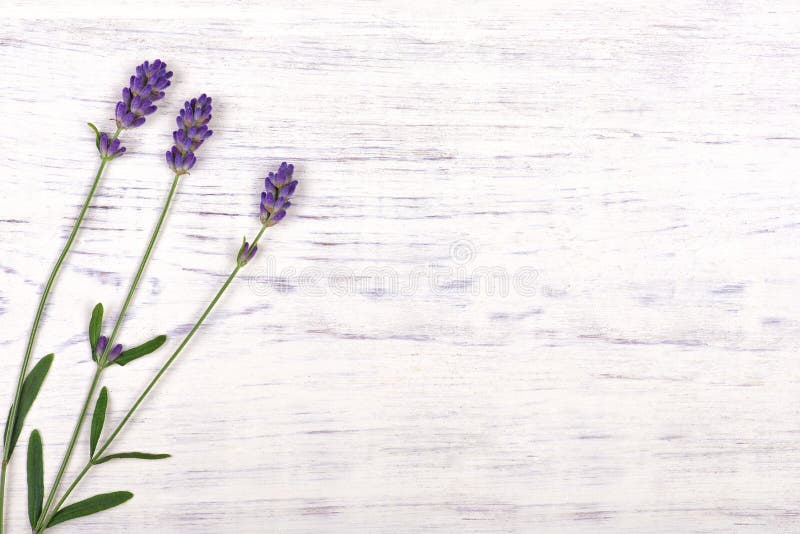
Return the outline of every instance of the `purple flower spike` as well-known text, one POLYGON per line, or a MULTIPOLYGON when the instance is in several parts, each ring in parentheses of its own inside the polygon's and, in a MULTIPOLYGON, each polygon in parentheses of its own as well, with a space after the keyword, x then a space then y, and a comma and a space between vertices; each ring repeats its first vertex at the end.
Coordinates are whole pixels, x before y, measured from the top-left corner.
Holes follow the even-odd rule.
POLYGON ((108 342, 108 338, 105 336, 99 336, 95 349, 95 355, 94 359, 97 360, 102 356, 106 349, 108 342))
POLYGON ((107 359, 109 362, 113 362, 115 360, 121 355, 122 351, 123 348, 121 344, 116 344, 109 353, 107 359))
POLYGON ((286 211, 291 205, 290 198, 294 195, 298 182, 292 179, 293 177, 294 165, 283 162, 275 173, 270 172, 265 180, 265 191, 261 193, 260 214, 260 219, 262 223, 268 226, 273 226, 282 220, 286 216, 286 211))
POLYGON ((176 119, 178 129, 173 132, 174 145, 166 154, 167 165, 178 175, 186 174, 196 163, 196 158, 194 152, 214 133, 207 126, 212 117, 212 99, 203 93, 200 97, 186 102, 176 119))
POLYGON ((250 245, 246 240, 246 238, 243 238, 243 243, 238 253, 237 258, 237 262, 240 267, 244 266, 254 257, 257 250, 257 245, 252 247, 250 245))
POLYGON ((104 133, 101 133, 98 142, 98 149, 101 157, 105 159, 113 159, 120 156, 126 152, 126 148, 121 146, 121 143, 119 139, 110 139, 108 134, 104 133))
POLYGON ((122 90, 122 100, 117 103, 115 112, 117 125, 120 129, 140 127, 145 121, 145 116, 152 114, 158 108, 153 104, 164 97, 164 91, 170 84, 169 78, 174 74, 166 70, 167 64, 158 59, 151 63, 147 61, 137 67, 135 75, 131 76, 129 86, 122 90))

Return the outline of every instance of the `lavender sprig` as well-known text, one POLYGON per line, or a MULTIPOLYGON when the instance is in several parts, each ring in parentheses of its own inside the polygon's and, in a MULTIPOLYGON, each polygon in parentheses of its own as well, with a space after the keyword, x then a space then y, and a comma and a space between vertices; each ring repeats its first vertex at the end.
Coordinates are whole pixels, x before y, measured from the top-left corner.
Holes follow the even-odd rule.
POLYGON ((22 399, 23 387, 35 372, 37 385, 34 390, 26 392, 35 398, 49 369, 49 363, 52 359, 52 355, 47 356, 38 362, 29 375, 28 371, 34 345, 45 306, 60 269, 70 250, 80 228, 107 164, 124 153, 125 149, 117 138, 124 128, 139 126, 144 123, 144 117, 154 112, 157 108, 152 103, 164 97, 164 91, 170 84, 171 72, 166 71, 166 64, 157 59, 152 64, 146 61, 136 69, 136 74, 131 78, 129 86, 123 93, 123 101, 116 106, 117 131, 110 135, 99 131, 94 125, 89 124, 95 130, 95 140, 101 161, 92 185, 69 235, 51 271, 42 291, 28 338, 12 404, 9 413, 4 433, 3 443, 2 464, 0 471, 0 534, 3 530, 4 522, 5 484, 8 465, 32 400, 23 406, 22 399))
MULTIPOLYGON (((289 199, 294 193, 298 183, 293 178, 294 166, 282 163, 276 173, 269 173, 265 184, 269 190, 262 194, 261 229, 250 244, 245 239, 237 254, 236 265, 204 311, 170 357, 162 366, 105 441, 94 453, 78 474, 54 508, 55 511, 59 510, 66 500, 94 465, 100 464, 108 458, 103 455, 162 377, 182 352, 210 314, 241 269, 254 257, 258 243, 266 230, 284 218, 286 209, 290 206, 289 199), (265 196, 271 193, 276 202, 263 202, 265 196), (283 214, 277 217, 282 210, 283 214)), ((151 455, 151 457, 164 457, 167 455, 151 455)), ((42 524, 47 526, 47 519, 42 524)), ((41 530, 36 531, 41 534, 41 530)))
POLYGON ((212 117, 212 99, 204 93, 198 98, 187 101, 176 119, 178 129, 173 132, 173 138, 175 143, 170 151, 166 152, 166 161, 169 167, 178 175, 186 174, 196 163, 195 151, 214 133, 208 128, 208 124, 212 117))
POLYGON ((290 198, 294 195, 299 181, 293 179, 294 166, 283 161, 276 172, 269 172, 265 180, 265 190, 261 193, 259 218, 263 226, 262 230, 252 246, 243 237, 243 243, 237 255, 237 264, 241 267, 245 266, 254 256, 257 250, 256 242, 266 228, 277 224, 286 216, 286 211, 291 205, 290 198))
MULTIPOLYGON (((63 498, 51 509, 68 463, 72 455, 92 398, 100 382, 101 376, 110 362, 117 362, 121 365, 142 354, 134 355, 123 353, 121 345, 114 345, 115 340, 151 254, 178 186, 182 174, 189 170, 195 161, 193 152, 212 134, 207 125, 211 118, 211 99, 205 95, 185 103, 177 118, 179 129, 172 134, 176 144, 173 148, 173 164, 178 157, 179 167, 174 168, 175 174, 165 203, 124 301, 108 340, 103 342, 103 350, 93 354, 97 364, 94 376, 65 453, 53 483, 44 502, 42 513, 33 531, 40 534, 54 521, 58 519, 56 515, 64 502, 63 498)), ((163 343, 163 339, 159 342, 153 341, 152 351, 163 343)), ((101 341, 98 337, 97 346, 101 345, 101 341)))

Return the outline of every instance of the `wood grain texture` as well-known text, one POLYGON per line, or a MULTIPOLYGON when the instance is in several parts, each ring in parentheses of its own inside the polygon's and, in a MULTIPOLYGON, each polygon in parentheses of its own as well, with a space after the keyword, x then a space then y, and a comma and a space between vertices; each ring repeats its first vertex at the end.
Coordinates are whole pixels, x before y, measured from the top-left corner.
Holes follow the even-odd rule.
MULTIPOLYGON (((108 127, 119 88, 142 59, 160 57, 175 71, 174 82, 156 117, 124 139, 130 153, 111 166, 49 304, 35 355, 56 352, 54 369, 28 423, 43 432, 47 481, 52 478, 92 371, 85 336, 92 305, 101 300, 113 319, 170 183, 163 161, 178 105, 203 91, 215 97, 214 136, 202 149, 198 166, 182 185, 121 337, 128 345, 165 331, 171 338, 159 354, 108 374, 110 421, 116 422, 223 281, 244 234, 254 235, 261 177, 283 160, 296 162, 301 183, 293 214, 269 234, 262 251, 111 451, 136 449, 173 454, 167 462, 113 462, 97 468, 76 495, 131 489, 137 497, 117 510, 57 527, 54 532, 193 533, 661 533, 800 532, 800 457, 798 415, 800 322, 798 160, 800 153, 800 7, 796 2, 676 1, 665 4, 624 2, 240 2, 223 6, 206 0, 105 5, 87 1, 27 3, 5 0, 0 35, 0 146, 3 186, 0 195, 0 412, 5 414, 40 287, 88 189, 97 162, 86 120, 108 127)), ((13 462, 9 519, 13 533, 27 532, 23 460, 13 462)), ((71 471, 87 458, 87 431, 71 471)))

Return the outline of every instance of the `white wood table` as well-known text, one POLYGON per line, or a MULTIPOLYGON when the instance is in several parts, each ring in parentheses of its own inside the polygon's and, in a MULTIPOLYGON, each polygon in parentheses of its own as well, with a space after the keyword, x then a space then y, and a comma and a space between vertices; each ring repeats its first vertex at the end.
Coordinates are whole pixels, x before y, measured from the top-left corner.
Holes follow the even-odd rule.
MULTIPOLYGON (((163 332, 171 338, 163 350, 128 367, 107 372, 111 422, 116 422, 191 325, 231 269, 242 236, 255 234, 262 178, 282 161, 294 161, 301 184, 291 214, 267 236, 258 255, 112 449, 172 453, 161 462, 118 461, 96 468, 74 497, 130 489, 136 498, 115 510, 61 525, 51 531, 83 533, 721 533, 800 532, 800 357, 800 179, 800 4, 789 0, 766 2, 422 2, 124 2, 4 0, 0 7, 0 158, 0 414, 9 405, 33 312, 44 280, 88 190, 97 162, 88 120, 110 129, 114 103, 136 63, 159 56, 175 73, 173 86, 148 124, 126 136, 128 154, 110 167, 49 303, 34 355, 56 352, 56 361, 19 446, 34 427, 43 431, 47 482, 53 478, 93 370, 85 334, 92 305, 101 300, 113 321, 171 182, 162 154, 171 144, 174 116, 183 101, 204 91, 214 97, 213 138, 198 152, 199 164, 184 181, 121 336, 129 345, 163 332)), ((24 451, 12 463, 7 517, 11 534, 27 532, 24 451)), ((88 431, 82 436, 70 474, 86 461, 88 431)))

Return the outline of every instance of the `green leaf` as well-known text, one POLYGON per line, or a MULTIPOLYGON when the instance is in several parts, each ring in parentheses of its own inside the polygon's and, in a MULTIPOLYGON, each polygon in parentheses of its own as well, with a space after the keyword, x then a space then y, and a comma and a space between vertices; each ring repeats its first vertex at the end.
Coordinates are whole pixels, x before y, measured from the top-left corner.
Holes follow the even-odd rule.
POLYGON ((46 527, 48 528, 63 522, 97 513, 120 505, 134 497, 133 494, 127 491, 119 491, 103 494, 99 494, 89 498, 67 506, 58 511, 52 518, 46 527))
POLYGON ((96 449, 97 444, 103 429, 106 413, 108 401, 108 391, 106 387, 103 387, 97 399, 91 423, 90 440, 90 458, 92 458, 96 449))
POLYGON ((37 523, 41 515, 43 502, 44 488, 43 449, 41 436, 38 430, 34 430, 31 434, 28 445, 27 458, 28 507, 28 513, 31 526, 35 529, 37 523))
POLYGON ((15 419, 13 422, 9 420, 6 424, 12 428, 11 438, 6 458, 10 459, 23 428, 25 419, 33 404, 40 390, 52 364, 54 358, 54 354, 48 354, 39 361, 30 372, 25 379, 22 386, 20 397, 15 419))
POLYGON ((100 138, 101 134, 97 127, 89 121, 88 125, 93 131, 94 129, 96 140, 96 146, 99 152, 100 144, 100 138))
POLYGON ((149 354, 153 352, 163 345, 167 339, 165 335, 160 335, 140 345, 125 351, 123 351, 119 357, 112 362, 122 366, 123 366, 130 362, 149 354))
POLYGON ((155 454, 136 452, 129 452, 125 453, 118 453, 105 456, 93 462, 96 466, 114 459, 131 459, 156 460, 170 458, 171 454, 155 454))
POLYGON ((102 303, 97 303, 92 312, 89 328, 89 338, 91 346, 93 360, 95 357, 95 351, 97 343, 101 333, 103 317, 103 312, 104 312, 102 303))

